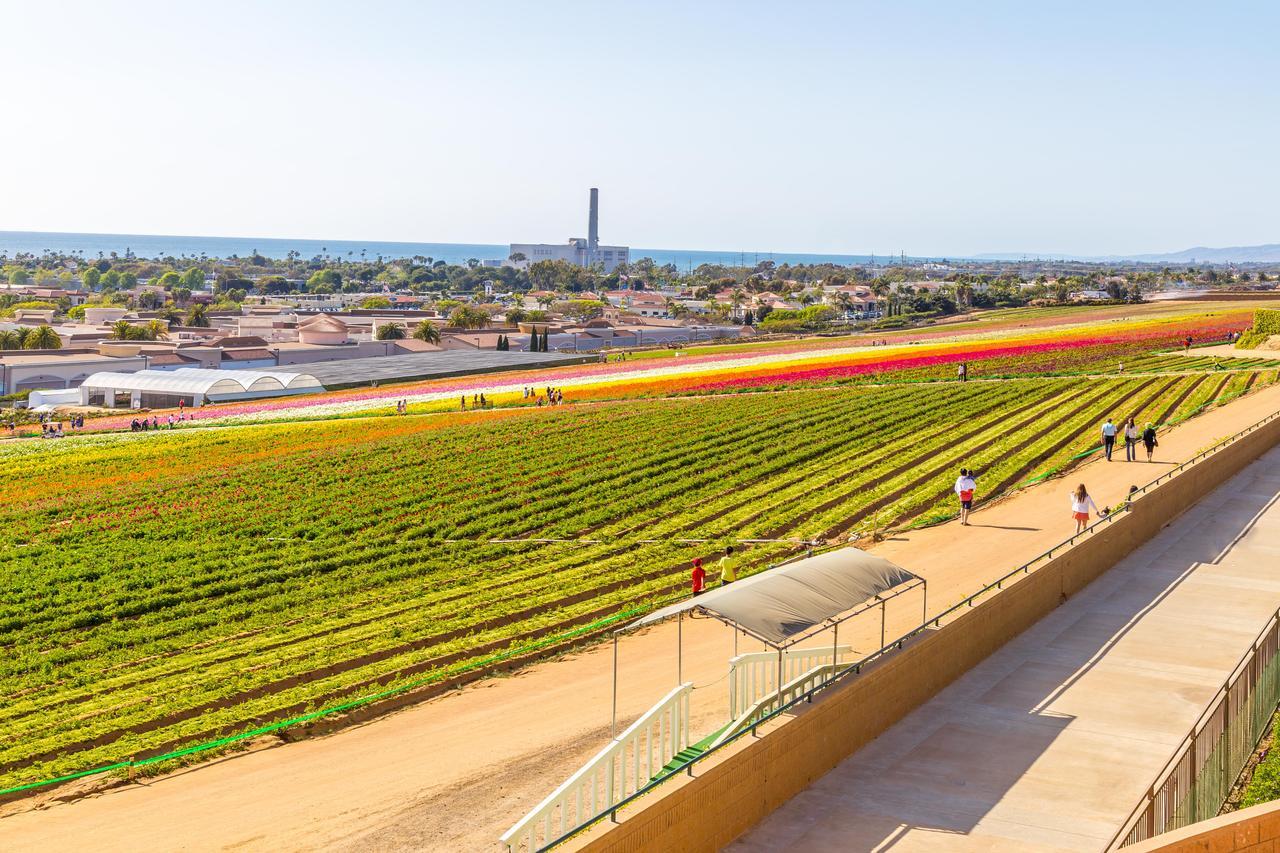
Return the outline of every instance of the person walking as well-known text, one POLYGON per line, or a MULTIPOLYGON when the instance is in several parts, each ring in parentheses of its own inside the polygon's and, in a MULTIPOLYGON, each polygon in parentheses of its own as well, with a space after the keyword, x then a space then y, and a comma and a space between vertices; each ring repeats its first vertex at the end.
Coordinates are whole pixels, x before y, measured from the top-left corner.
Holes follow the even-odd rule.
POLYGON ((1127 421, 1124 428, 1124 433, 1126 456, 1126 461, 1136 461, 1137 446, 1140 438, 1140 432, 1132 416, 1127 421))
POLYGON ((1101 429, 1103 443, 1106 461, 1111 461, 1115 440, 1116 432, 1116 428, 1111 419, 1108 418, 1101 429))
POLYGON ((957 368, 957 380, 962 383, 967 381, 967 364, 964 362, 960 362, 957 368))
POLYGON ((1076 534, 1082 532, 1088 524, 1090 519, 1090 511, 1098 514, 1098 509, 1092 498, 1088 493, 1085 485, 1081 482, 1071 494, 1071 505, 1073 517, 1076 522, 1076 534))
POLYGON ((692 586, 692 595, 697 596, 705 592, 705 581, 706 573, 701 558, 694 558, 691 578, 692 586))
POLYGON ((1141 439, 1145 447, 1148 462, 1153 462, 1153 451, 1158 445, 1154 423, 1148 422, 1145 427, 1142 433, 1141 439))
POLYGON ((737 580, 737 570, 735 561, 733 557, 734 550, 733 546, 726 546, 724 554, 718 562, 718 569, 720 576, 721 586, 731 584, 737 580))
POLYGON ((976 480, 972 471, 963 467, 955 484, 954 489, 960 501, 960 524, 968 527, 968 520, 976 487, 976 480))

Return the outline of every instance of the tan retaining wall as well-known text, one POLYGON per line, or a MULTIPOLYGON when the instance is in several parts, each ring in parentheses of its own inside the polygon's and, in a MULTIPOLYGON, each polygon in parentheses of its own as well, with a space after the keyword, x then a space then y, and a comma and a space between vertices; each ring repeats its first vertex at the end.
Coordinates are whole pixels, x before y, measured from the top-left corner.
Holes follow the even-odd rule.
POLYGON ((1280 851, 1280 801, 1274 801, 1197 823, 1124 848, 1127 853, 1244 853, 1256 853, 1280 851))
POLYGON ((726 845, 806 787, 1090 583, 1201 498, 1280 442, 1280 422, 1277 418, 1189 468, 1136 501, 1131 511, 940 629, 927 632, 836 688, 820 692, 812 705, 758 737, 750 737, 695 766, 694 776, 672 780, 619 814, 620 823, 599 825, 572 844, 595 853, 647 850, 680 851, 714 850, 726 845))

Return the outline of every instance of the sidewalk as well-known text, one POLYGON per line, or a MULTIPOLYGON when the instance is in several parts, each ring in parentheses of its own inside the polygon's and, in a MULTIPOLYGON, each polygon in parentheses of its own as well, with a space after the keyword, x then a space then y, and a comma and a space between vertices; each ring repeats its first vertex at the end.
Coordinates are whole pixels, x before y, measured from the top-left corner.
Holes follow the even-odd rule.
POLYGON ((730 848, 735 851, 836 850, 1104 850, 1280 603, 1280 448, 1275 448, 1218 489, 1102 577, 783 806, 730 848))

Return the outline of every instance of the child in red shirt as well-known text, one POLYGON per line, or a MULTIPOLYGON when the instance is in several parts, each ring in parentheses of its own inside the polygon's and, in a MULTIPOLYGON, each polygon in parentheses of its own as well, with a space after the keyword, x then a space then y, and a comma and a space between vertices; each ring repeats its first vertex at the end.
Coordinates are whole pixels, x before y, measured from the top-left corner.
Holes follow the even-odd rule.
POLYGON ((705 571, 700 558, 694 558, 693 562, 692 579, 692 591, 695 596, 699 595, 705 591, 705 571))

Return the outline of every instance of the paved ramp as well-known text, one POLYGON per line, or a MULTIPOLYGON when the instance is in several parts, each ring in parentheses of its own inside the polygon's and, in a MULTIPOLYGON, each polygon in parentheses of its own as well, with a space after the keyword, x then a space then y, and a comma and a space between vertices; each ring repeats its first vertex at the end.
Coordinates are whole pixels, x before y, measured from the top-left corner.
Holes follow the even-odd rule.
POLYGON ((1109 842, 1280 603, 1280 448, 1263 456, 1082 592, 790 801, 730 848, 740 853, 788 850, 1101 850, 1109 842))

